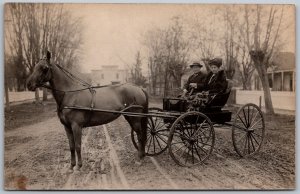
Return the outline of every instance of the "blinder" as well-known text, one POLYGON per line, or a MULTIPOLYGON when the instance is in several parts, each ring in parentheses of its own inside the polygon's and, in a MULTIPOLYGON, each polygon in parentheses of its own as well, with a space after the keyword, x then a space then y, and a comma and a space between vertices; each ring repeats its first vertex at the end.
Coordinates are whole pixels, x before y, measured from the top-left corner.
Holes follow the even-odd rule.
POLYGON ((49 61, 46 57, 44 57, 40 59, 40 61, 44 61, 46 62, 46 66, 45 67, 44 66, 42 70, 43 78, 40 83, 42 85, 49 80, 50 80, 51 76, 52 71, 51 73, 52 66, 49 61))

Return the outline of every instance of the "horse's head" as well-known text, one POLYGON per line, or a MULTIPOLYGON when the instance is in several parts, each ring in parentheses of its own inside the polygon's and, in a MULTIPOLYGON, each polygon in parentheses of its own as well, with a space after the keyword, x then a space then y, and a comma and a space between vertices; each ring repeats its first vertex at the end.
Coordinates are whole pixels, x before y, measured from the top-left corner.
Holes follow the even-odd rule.
POLYGON ((33 71, 31 75, 28 77, 27 82, 27 88, 32 91, 34 91, 36 88, 41 86, 47 82, 51 79, 51 66, 50 61, 51 55, 49 51, 47 51, 47 54, 41 59, 39 61, 35 66, 33 71))

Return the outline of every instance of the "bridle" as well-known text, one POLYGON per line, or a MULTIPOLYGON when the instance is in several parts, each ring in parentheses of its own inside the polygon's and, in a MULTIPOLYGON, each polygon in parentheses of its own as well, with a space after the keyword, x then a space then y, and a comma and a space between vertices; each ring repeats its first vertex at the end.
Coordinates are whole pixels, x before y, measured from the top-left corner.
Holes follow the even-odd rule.
MULTIPOLYGON (((76 92, 85 90, 89 89, 90 91, 94 90, 92 89, 97 87, 94 87, 90 84, 83 80, 71 73, 67 70, 61 66, 57 64, 54 64, 58 69, 59 69, 72 80, 76 83, 83 87, 84 88, 74 90, 70 90, 68 91, 62 90, 52 87, 49 85, 44 83, 43 85, 42 83, 40 87, 43 87, 49 89, 53 91, 62 92, 66 93, 71 92, 76 92)), ((42 58, 41 60, 45 60, 47 63, 47 72, 45 76, 45 79, 49 78, 49 80, 51 79, 51 75, 53 75, 53 63, 52 65, 46 58, 42 58)), ((102 87, 104 87, 103 85, 102 87)))

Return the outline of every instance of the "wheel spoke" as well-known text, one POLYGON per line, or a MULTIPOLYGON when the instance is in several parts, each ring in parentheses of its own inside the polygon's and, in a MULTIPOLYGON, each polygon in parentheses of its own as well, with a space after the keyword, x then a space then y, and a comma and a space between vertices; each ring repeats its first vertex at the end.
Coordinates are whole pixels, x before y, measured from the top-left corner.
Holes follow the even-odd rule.
POLYGON ((184 136, 188 139, 188 133, 186 136, 185 129, 184 125, 180 122, 181 128, 183 130, 181 130, 184 136))
MULTIPOLYGON (((147 153, 149 153, 150 146, 152 141, 152 138, 151 138, 148 146, 147 153)), ((152 136, 151 135, 151 137, 152 137, 152 136)))
POLYGON ((250 134, 257 144, 259 145, 259 144, 255 137, 251 134, 250 134))
MULTIPOLYGON (((195 133, 195 135, 194 133, 192 137, 194 138, 197 137, 198 134, 197 134, 199 130, 200 130, 200 132, 204 133, 204 132, 199 129, 203 129, 202 128, 202 127, 205 123, 207 120, 205 119, 200 125, 195 133)), ((207 128, 206 127, 206 129, 207 129, 207 128)))
POLYGON ((248 116, 247 114, 248 118, 248 125, 250 125, 250 111, 249 113, 250 106, 248 106, 248 116))
POLYGON ((157 137, 162 140, 166 145, 167 143, 162 137, 158 136, 157 137))
POLYGON ((192 149, 191 153, 192 151, 192 162, 194 165, 194 156, 193 143, 191 146, 191 151, 192 149))
MULTIPOLYGON (((151 134, 149 135, 147 135, 147 139, 146 141, 147 143, 150 137, 151 139, 151 134)), ((138 138, 137 137, 137 139, 138 139, 138 138)))
POLYGON ((257 111, 255 115, 252 119, 250 124, 252 124, 252 122, 254 122, 257 117, 257 116, 259 113, 259 111, 257 111))
POLYGON ((253 142, 251 132, 249 135, 249 139, 250 138, 253 150, 253 152, 256 150, 253 142))
POLYGON ((253 118, 253 114, 255 109, 253 107, 251 110, 251 116, 249 120, 249 125, 251 126, 253 118))
POLYGON ((179 133, 177 130, 176 132, 175 130, 174 135, 177 134, 179 134, 180 139, 182 135, 185 139, 189 139, 189 137, 188 137, 183 133, 179 133))
POLYGON ((198 118, 199 120, 199 116, 198 114, 197 119, 195 123, 195 129, 193 134, 192 132, 192 138, 196 132, 199 128, 197 128, 198 118))
MULTIPOLYGON (((157 128, 156 129, 162 129, 160 128, 164 127, 164 125, 165 125, 163 121, 159 120, 158 122, 160 123, 157 124, 157 128)), ((156 131, 158 130, 154 130, 156 131)))
POLYGON ((236 143, 239 143, 242 139, 246 137, 247 133, 245 133, 245 135, 240 138, 236 143))
POLYGON ((239 114, 238 116, 239 118, 242 123, 243 123, 244 127, 248 128, 247 127, 247 126, 243 120, 241 118, 239 114))
POLYGON ((156 149, 155 148, 155 136, 153 136, 153 142, 154 152, 154 154, 156 149))
POLYGON ((253 129, 254 126, 257 125, 258 122, 262 121, 262 118, 260 119, 251 126, 250 129, 253 129))
POLYGON ((246 126, 244 127, 248 127, 248 123, 247 118, 245 111, 245 109, 243 109, 243 113, 245 120, 246 126))
POLYGON ((181 154, 180 154, 179 158, 181 158, 183 154, 184 154, 186 149, 188 149, 187 146, 181 154))
MULTIPOLYGON (((193 136, 195 137, 192 138, 198 138, 199 136, 199 135, 203 134, 205 136, 206 135, 205 132, 206 131, 210 129, 211 128, 204 128, 203 132, 202 130, 200 130, 198 131, 201 132, 193 136)), ((198 128, 200 129, 200 127, 198 128)), ((210 130, 210 132, 211 132, 211 131, 210 130)))
POLYGON ((247 128, 243 127, 244 126, 237 125, 237 123, 236 123, 231 126, 233 126, 242 131, 245 132, 247 131, 247 128))
POLYGON ((195 145, 193 145, 195 148, 196 153, 198 156, 200 160, 201 163, 202 160, 200 154, 199 154, 197 149, 195 145))
POLYGON ((245 109, 242 109, 245 121, 246 125, 246 127, 248 127, 248 123, 246 114, 245 113, 245 109))
MULTIPOLYGON (((184 143, 181 147, 177 148, 177 150, 172 153, 174 153, 178 152, 181 148, 185 147, 185 145, 184 143)), ((173 145, 174 145, 174 144, 173 143, 173 145)))
POLYGON ((197 144, 199 143, 196 143, 197 147, 199 147, 207 156, 207 152, 204 150, 205 149, 201 147, 197 144))
POLYGON ((155 135, 154 137, 156 140, 160 149, 161 151, 162 149, 162 148, 159 142, 159 141, 155 135))
POLYGON ((258 134, 253 131, 252 133, 261 138, 262 138, 262 136, 258 134))
POLYGON ((212 145, 202 142, 197 142, 200 143, 206 146, 212 147, 212 145))

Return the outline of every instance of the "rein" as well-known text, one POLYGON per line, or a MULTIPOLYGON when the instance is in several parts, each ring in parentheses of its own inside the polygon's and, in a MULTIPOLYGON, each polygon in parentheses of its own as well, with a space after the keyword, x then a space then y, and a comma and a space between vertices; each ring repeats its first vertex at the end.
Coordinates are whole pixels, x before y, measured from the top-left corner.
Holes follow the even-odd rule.
MULTIPOLYGON (((84 88, 73 90, 66 91, 62 90, 61 90, 54 88, 47 84, 43 84, 40 86, 54 91, 67 93, 83 91, 84 90, 91 90, 89 91, 93 92, 95 88, 100 88, 105 87, 112 86, 112 84, 108 85, 98 86, 93 86, 85 81, 83 80, 71 73, 69 71, 57 64, 54 65, 57 67, 65 74, 71 79, 76 82, 81 84, 81 85, 86 87, 84 88)), ((50 67, 51 69, 51 65, 50 63, 50 67)))

